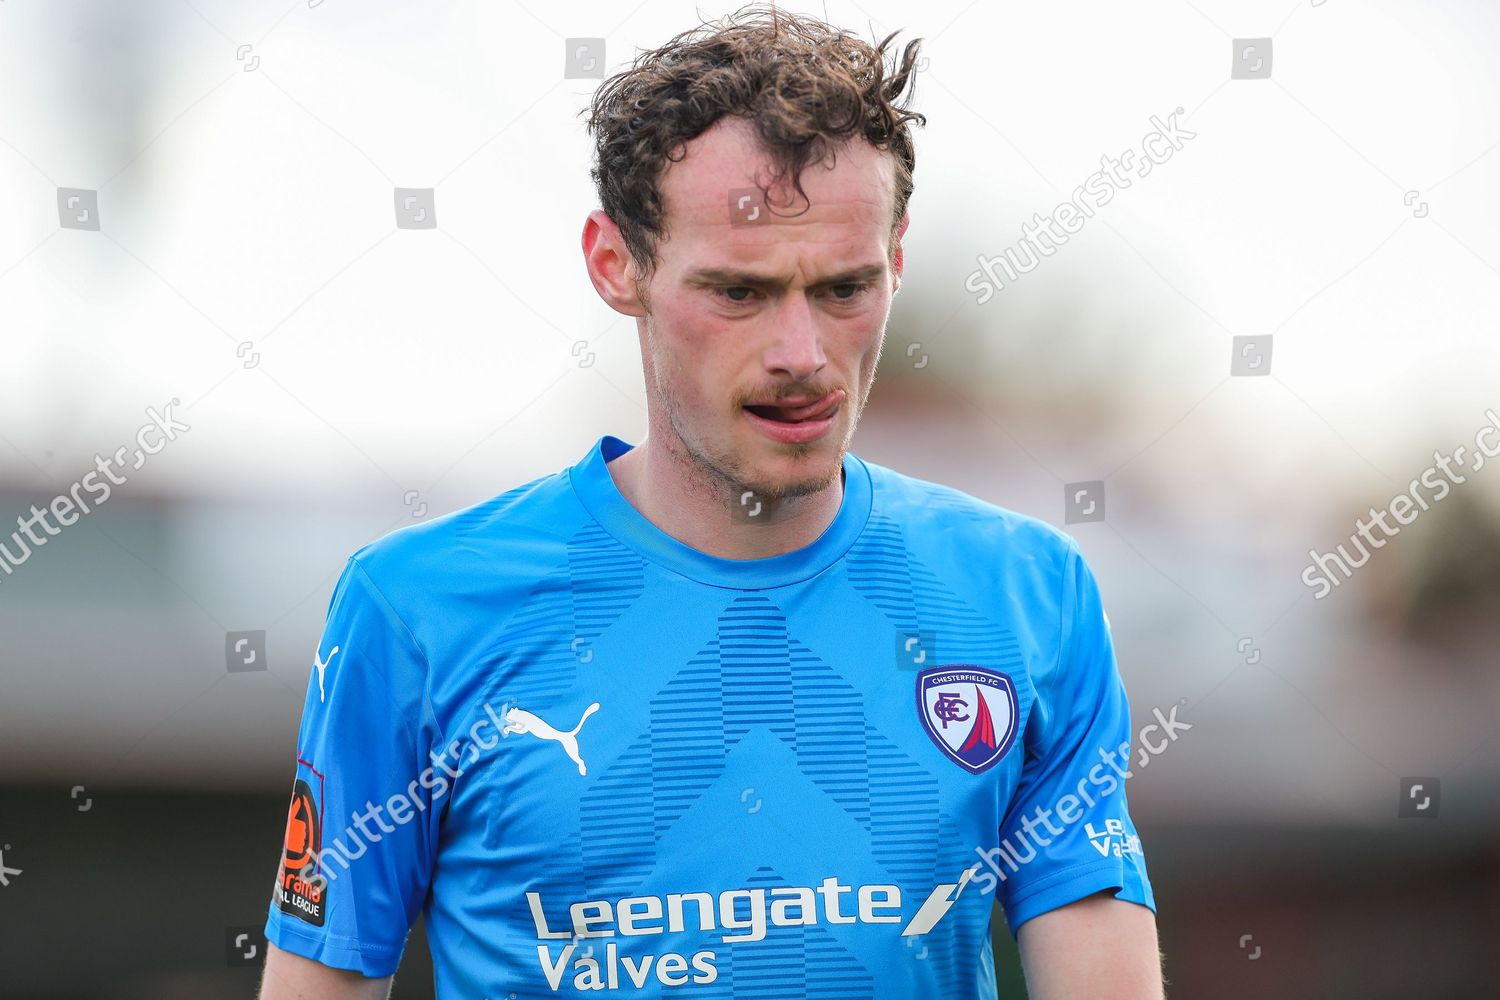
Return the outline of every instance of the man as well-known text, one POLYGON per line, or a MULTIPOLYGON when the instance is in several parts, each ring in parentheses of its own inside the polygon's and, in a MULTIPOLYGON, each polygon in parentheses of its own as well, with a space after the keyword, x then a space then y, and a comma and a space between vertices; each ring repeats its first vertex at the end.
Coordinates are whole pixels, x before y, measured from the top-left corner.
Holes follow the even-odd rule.
POLYGON ((606 434, 574 465, 463 511, 394 533, 354 554, 336 588, 308 691, 285 848, 269 919, 264 997, 385 997, 416 915, 424 913, 439 997, 625 996, 995 998, 990 928, 996 897, 1019 943, 1033 998, 1162 997, 1152 898, 1122 784, 1102 762, 1129 751, 1129 716, 1096 585, 1071 538, 1039 522, 860 459, 847 450, 877 367, 892 296, 899 287, 913 157, 906 112, 894 104, 912 79, 916 42, 885 76, 884 51, 816 22, 756 8, 681 36, 601 87, 592 108, 602 209, 589 214, 581 240, 590 279, 609 306, 638 320, 650 431, 638 446, 606 434))

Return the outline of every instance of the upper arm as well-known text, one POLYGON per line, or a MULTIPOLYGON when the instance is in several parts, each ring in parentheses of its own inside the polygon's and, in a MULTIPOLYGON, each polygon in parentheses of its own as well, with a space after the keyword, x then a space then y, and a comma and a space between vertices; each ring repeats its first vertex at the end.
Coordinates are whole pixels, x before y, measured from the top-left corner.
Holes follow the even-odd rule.
POLYGON ((1013 930, 1050 911, 1111 888, 1117 900, 1154 911, 1155 905, 1139 838, 1130 815, 1124 784, 1132 773, 1130 712, 1095 578, 1071 541, 1065 557, 1056 609, 1059 619, 1056 658, 1030 673, 1034 694, 1024 735, 1024 762, 1019 780, 1003 815, 991 870, 979 877, 1000 883, 995 887, 1009 927, 1013 930))
POLYGON ((1144 906, 1116 899, 1108 892, 1089 896, 1037 916, 1019 926, 1018 941, 1028 994, 1034 1000, 1063 1000, 1075 997, 1088 997, 1092 1000, 1160 1000, 1164 996, 1160 956, 1154 912, 1144 906))
POLYGON ((295 780, 280 863, 265 928, 267 939, 282 951, 370 978, 394 974, 430 885, 449 776, 435 766, 434 744, 441 740, 425 698, 426 661, 412 634, 356 560, 351 559, 334 592, 316 659, 323 669, 311 671, 296 748, 295 780))
POLYGON ((336 969, 278 948, 268 943, 267 956, 258 1000, 387 1000, 393 977, 369 978, 355 972, 336 969))

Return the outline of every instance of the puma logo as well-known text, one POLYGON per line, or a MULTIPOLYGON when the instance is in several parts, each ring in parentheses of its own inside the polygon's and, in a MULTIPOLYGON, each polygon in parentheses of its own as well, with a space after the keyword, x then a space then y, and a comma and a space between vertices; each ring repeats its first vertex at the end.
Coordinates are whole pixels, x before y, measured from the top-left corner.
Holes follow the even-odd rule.
POLYGON ((504 714, 505 725, 500 734, 505 737, 512 733, 529 733, 541 739, 559 742, 566 753, 577 764, 580 775, 587 775, 586 765, 579 753, 577 735, 588 718, 601 707, 596 701, 586 708, 576 726, 570 731, 560 731, 534 714, 517 708, 509 708, 504 714))
POLYGON ((320 696, 320 703, 325 702, 324 681, 326 668, 338 652, 340 647, 335 646, 331 651, 327 660, 321 659, 317 650, 315 649, 314 665, 317 671, 320 696))

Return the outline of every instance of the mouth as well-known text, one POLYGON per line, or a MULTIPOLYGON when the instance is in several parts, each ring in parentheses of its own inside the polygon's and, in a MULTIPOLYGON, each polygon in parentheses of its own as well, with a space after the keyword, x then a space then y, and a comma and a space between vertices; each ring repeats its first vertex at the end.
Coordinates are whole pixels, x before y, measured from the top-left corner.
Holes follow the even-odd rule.
POLYGON ((835 389, 823 397, 770 403, 747 404, 743 408, 750 422, 770 439, 786 445, 805 445, 821 437, 833 427, 846 395, 844 391, 835 389))
POLYGON ((836 389, 821 397, 786 401, 775 403, 748 404, 743 408, 764 420, 790 425, 820 421, 831 417, 845 398, 845 392, 836 389))

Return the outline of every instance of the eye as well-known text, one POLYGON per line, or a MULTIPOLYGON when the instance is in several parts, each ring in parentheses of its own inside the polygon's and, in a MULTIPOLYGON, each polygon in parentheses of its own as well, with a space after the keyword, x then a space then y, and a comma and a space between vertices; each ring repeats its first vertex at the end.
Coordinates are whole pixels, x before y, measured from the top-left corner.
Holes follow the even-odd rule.
POLYGON ((870 290, 872 286, 868 283, 841 283, 829 287, 835 290, 835 299, 841 302, 852 302, 870 290), (848 294, 837 294, 837 290, 846 290, 848 294))

